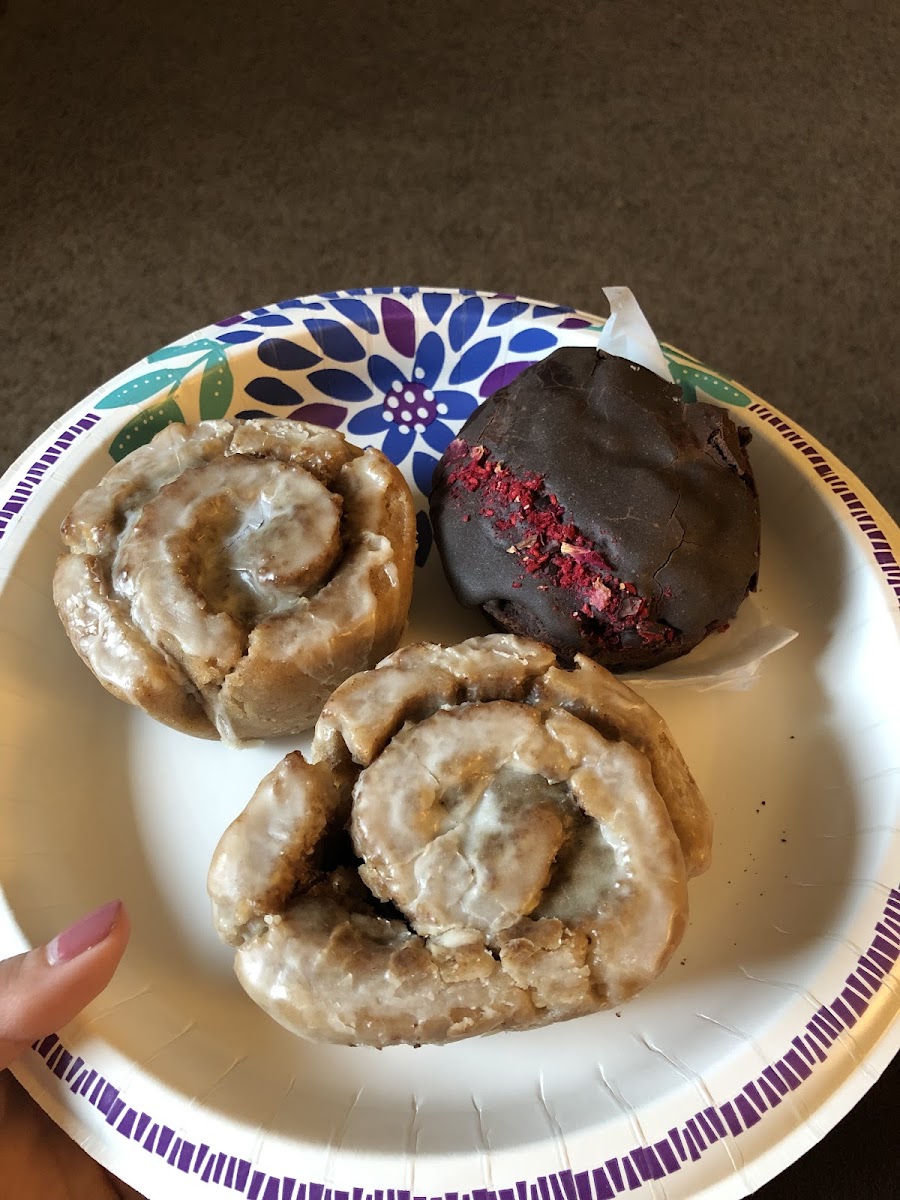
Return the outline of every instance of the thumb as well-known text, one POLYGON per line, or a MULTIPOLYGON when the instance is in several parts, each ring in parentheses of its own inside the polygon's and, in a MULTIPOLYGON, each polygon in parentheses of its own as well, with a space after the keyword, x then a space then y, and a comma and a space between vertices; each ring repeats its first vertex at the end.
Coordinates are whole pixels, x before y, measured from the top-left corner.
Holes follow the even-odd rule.
POLYGON ((129 922, 121 901, 112 901, 84 916, 45 945, 0 963, 0 1069, 38 1039, 66 1024, 106 987, 122 957, 129 935, 129 922))

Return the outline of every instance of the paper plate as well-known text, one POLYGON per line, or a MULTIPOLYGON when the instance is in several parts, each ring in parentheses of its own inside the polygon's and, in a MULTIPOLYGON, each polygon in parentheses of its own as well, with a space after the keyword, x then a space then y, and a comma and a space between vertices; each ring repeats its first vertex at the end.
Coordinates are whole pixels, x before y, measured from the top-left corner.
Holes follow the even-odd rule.
MULTIPOLYGON (((97 1159, 150 1197, 210 1197, 236 1191, 252 1200, 436 1197, 603 1200, 626 1190, 657 1197, 738 1196, 754 1190, 821 1138, 876 1079, 900 1041, 895 965, 900 949, 900 839, 896 818, 900 755, 897 528, 836 459, 775 410, 678 350, 665 351, 687 395, 698 385, 751 426, 764 525, 760 602, 771 620, 799 631, 798 639, 768 660, 753 688, 728 693, 656 688, 651 697, 670 724, 716 817, 714 866, 691 886, 691 927, 674 961, 655 985, 624 1009, 534 1031, 417 1050, 329 1047, 303 1043, 270 1021, 241 991, 211 925, 204 878, 216 840, 290 742, 238 751, 177 734, 108 696, 75 656, 54 613, 49 590, 61 519, 82 489, 169 421, 262 412, 307 417, 380 447, 407 472, 423 509, 434 463, 476 402, 561 343, 590 344, 603 320, 515 297, 413 287, 357 290, 287 301, 224 320, 152 355, 101 388, 40 438, 5 477, 0 502, 0 693, 3 697, 0 954, 44 941, 82 912, 114 895, 125 899, 134 922, 130 949, 110 988, 72 1026, 41 1041, 15 1068, 30 1093, 97 1159)), ((419 566, 410 635, 450 641, 483 627, 449 597, 423 510, 419 517, 419 566)))

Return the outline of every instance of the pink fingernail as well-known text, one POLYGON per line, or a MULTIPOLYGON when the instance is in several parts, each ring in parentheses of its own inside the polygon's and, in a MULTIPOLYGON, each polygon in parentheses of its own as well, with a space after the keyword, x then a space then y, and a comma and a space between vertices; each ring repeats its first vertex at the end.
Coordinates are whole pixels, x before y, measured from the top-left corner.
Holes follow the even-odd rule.
POLYGON ((116 900, 107 903, 81 918, 68 928, 59 934, 47 945, 46 953, 50 966, 68 962, 100 943, 109 935, 118 920, 122 907, 121 901, 116 900))

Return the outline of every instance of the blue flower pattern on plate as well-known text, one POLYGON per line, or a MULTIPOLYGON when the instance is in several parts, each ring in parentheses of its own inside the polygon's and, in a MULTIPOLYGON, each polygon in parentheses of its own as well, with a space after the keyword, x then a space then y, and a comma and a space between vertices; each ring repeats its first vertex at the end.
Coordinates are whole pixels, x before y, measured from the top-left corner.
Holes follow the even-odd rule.
POLYGON ((373 354, 368 360, 368 372, 377 392, 376 403, 359 411, 350 418, 346 429, 352 435, 372 435, 387 432, 381 448, 396 465, 404 461, 419 436, 426 446, 440 456, 452 440, 455 432, 447 422, 463 422, 477 406, 477 397, 467 392, 438 387, 438 380, 445 361, 444 343, 436 331, 428 331, 418 344, 411 371, 405 371, 396 363, 380 354, 373 354))
MULTIPOLYGON (((291 382, 273 375, 258 377, 245 386, 248 395, 293 417, 315 420, 345 429, 353 438, 372 439, 397 466, 409 461, 416 486, 427 495, 435 463, 485 394, 482 385, 500 359, 503 381, 509 380, 530 364, 537 349, 549 351, 559 339, 552 328, 540 327, 537 338, 512 344, 523 332, 521 319, 532 305, 502 297, 484 297, 473 292, 376 288, 323 295, 326 313, 302 317, 299 324, 310 340, 307 346, 279 336, 268 336, 258 347, 259 360, 272 371, 294 375, 291 382), (525 352, 530 354, 519 363, 508 360, 525 352), (322 395, 323 404, 312 397, 310 387, 322 395)), ((240 415, 260 415, 263 410, 250 408, 240 415)), ((572 311, 560 309, 547 314, 556 317, 572 311)))
MULTIPOLYGON (((122 385, 114 404, 138 404, 176 388, 186 369, 180 360, 194 351, 226 356, 235 376, 233 393, 220 397, 226 416, 249 417, 279 415, 345 430, 352 439, 379 446, 394 463, 403 467, 424 499, 430 490, 434 467, 464 422, 488 393, 503 385, 566 338, 559 330, 589 325, 567 308, 543 306, 510 295, 478 293, 468 289, 377 288, 347 290, 288 300, 223 319, 200 334, 205 340, 165 348, 156 355, 177 362, 173 369, 150 358, 153 369, 136 381, 122 385)), ((129 424, 121 452, 128 453, 171 419, 196 419, 188 405, 183 413, 168 396, 151 423, 142 418, 129 424)), ((420 525, 420 557, 428 556, 428 531, 420 525)))

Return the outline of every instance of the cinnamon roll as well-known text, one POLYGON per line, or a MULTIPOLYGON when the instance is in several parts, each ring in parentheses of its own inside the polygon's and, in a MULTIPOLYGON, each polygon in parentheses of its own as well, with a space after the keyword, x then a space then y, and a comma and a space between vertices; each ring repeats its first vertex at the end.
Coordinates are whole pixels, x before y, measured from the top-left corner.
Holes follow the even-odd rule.
POLYGON ((66 548, 54 573, 54 601, 73 646, 107 690, 174 728, 199 736, 234 741, 298 733, 313 724, 326 698, 342 680, 375 664, 399 642, 410 604, 415 536, 412 496, 399 471, 376 449, 361 451, 337 432, 298 421, 273 419, 172 424, 112 469, 77 502, 61 527, 66 548))
POLYGON ((708 865, 712 821, 688 769, 658 715, 626 685, 588 658, 565 672, 547 647, 510 635, 492 635, 446 648, 424 644, 405 647, 337 688, 321 712, 308 760, 294 751, 269 774, 217 846, 207 881, 217 930, 236 950, 236 972, 248 995, 289 1030, 313 1040, 365 1045, 421 1044, 546 1024, 619 1005, 648 985, 664 969, 686 926, 688 877, 708 865))

